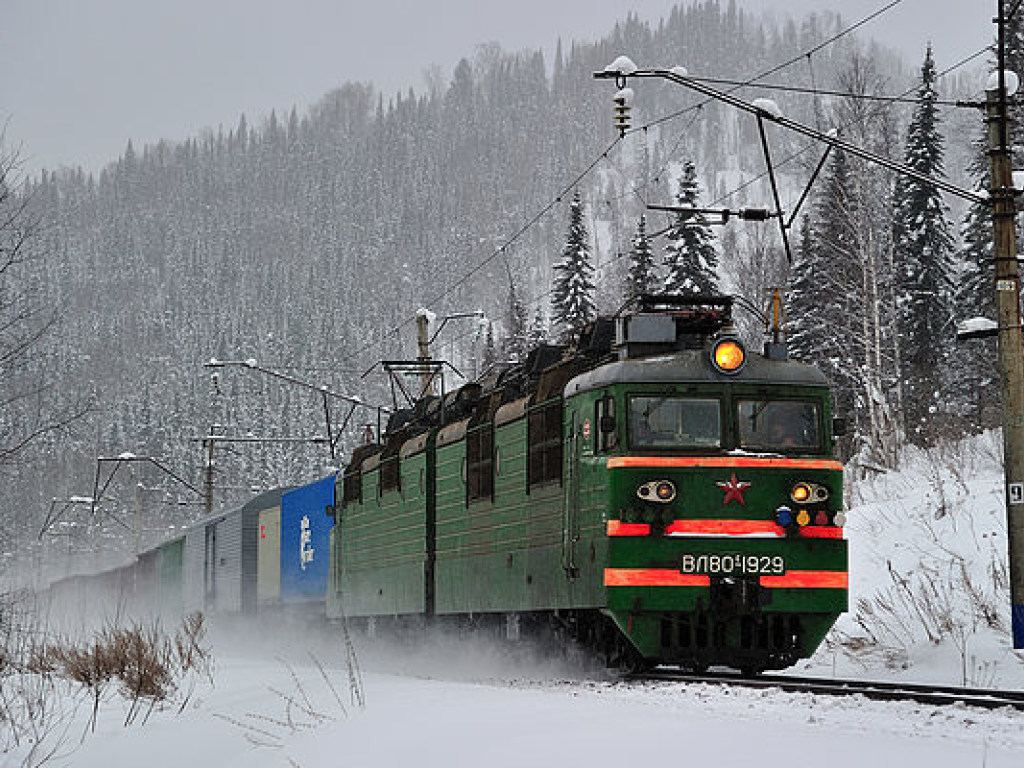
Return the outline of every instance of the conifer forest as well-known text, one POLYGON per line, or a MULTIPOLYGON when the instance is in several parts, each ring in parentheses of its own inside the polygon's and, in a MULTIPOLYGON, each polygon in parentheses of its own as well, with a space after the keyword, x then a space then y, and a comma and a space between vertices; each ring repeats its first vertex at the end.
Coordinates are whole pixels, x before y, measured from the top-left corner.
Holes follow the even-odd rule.
MULTIPOLYGON (((342 83, 306 111, 288 107, 209 129, 180 143, 133 144, 97 174, 73 167, 23 174, 12 147, 4 147, 0 183, 0 454, 2 569, 59 555, 123 558, 204 514, 205 434, 239 439, 217 444, 211 475, 216 509, 275 485, 309 481, 340 465, 380 418, 374 408, 330 401, 332 430, 344 429, 334 457, 323 442, 296 441, 326 434, 323 397, 242 365, 210 369, 208 361, 246 361, 372 405, 392 403, 392 389, 378 361, 416 358, 416 313, 428 309, 436 329, 444 317, 483 312, 446 323, 431 353, 449 362, 448 389, 543 341, 565 340, 581 324, 648 290, 714 290, 736 295, 739 330, 751 346, 761 346, 763 313, 772 290, 782 290, 791 354, 820 364, 837 387, 839 409, 849 423, 843 455, 860 467, 892 467, 902 446, 978 432, 999 422, 993 342, 956 343, 955 327, 962 319, 992 315, 990 214, 838 151, 828 153, 790 229, 788 258, 775 221, 705 225, 693 217, 648 210, 646 204, 723 208, 774 207, 756 120, 680 87, 653 79, 636 86, 630 129, 621 137, 613 125, 612 84, 592 77, 621 54, 646 67, 680 66, 747 100, 769 96, 788 117, 970 190, 988 187, 982 114, 953 102, 978 98, 993 59, 990 52, 944 72, 950 53, 922 49, 914 60, 878 46, 828 12, 783 22, 766 20, 722 0, 686 0, 658 25, 628 17, 597 42, 561 42, 553 56, 486 45, 467 52, 452 72, 418 90, 383 94, 367 83, 342 83), (109 462, 97 474, 97 458, 129 455, 157 460, 126 463, 106 486, 109 462), (105 497, 94 520, 86 502, 99 488, 105 497), (756 87, 737 85, 769 72, 756 87)), ((787 217, 794 211, 826 148, 769 126, 768 135, 787 217)), ((1024 37, 1018 28, 1010 39, 1010 69, 1021 71, 1024 37)))

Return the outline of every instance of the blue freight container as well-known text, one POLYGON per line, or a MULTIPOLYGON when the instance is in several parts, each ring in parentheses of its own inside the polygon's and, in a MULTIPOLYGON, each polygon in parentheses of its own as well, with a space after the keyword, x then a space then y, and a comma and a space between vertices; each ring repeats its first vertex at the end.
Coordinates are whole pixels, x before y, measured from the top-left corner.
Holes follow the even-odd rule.
POLYGON ((334 519, 326 513, 327 507, 334 504, 335 475, 332 474, 320 480, 285 493, 281 502, 281 577, 280 594, 282 603, 298 603, 325 599, 329 569, 329 538, 334 519))

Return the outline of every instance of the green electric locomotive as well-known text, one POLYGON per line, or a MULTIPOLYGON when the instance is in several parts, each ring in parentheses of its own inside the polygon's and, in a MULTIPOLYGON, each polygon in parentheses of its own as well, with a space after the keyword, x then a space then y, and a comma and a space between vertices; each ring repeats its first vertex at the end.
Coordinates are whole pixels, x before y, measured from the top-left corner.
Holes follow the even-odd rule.
POLYGON ((784 343, 767 344, 763 355, 749 352, 731 333, 731 299, 718 297, 642 297, 634 311, 593 323, 571 347, 543 346, 523 362, 439 398, 426 396, 414 409, 394 415, 381 443, 359 447, 338 482, 328 614, 378 625, 432 621, 490 626, 514 639, 530 631, 589 645, 614 666, 636 669, 659 663, 698 669, 721 664, 752 672, 785 667, 813 653, 840 613, 847 609, 847 548, 843 536, 842 467, 832 454, 834 428, 828 384, 814 367, 786 359, 784 343))

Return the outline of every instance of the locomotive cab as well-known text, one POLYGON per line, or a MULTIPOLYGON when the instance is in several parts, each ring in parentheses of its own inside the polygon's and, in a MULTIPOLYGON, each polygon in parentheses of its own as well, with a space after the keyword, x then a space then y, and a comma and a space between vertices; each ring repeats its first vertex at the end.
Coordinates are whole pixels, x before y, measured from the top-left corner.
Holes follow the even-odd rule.
POLYGON ((616 359, 570 381, 565 391, 567 410, 592 411, 599 428, 592 444, 591 479, 604 490, 606 549, 603 578, 607 613, 646 663, 665 662, 700 668, 717 664, 752 670, 783 668, 812 653, 847 604, 847 554, 843 538, 842 467, 832 456, 831 407, 828 382, 813 366, 785 359, 784 346, 771 344, 766 354, 750 354, 730 332, 728 300, 712 297, 644 299, 640 313, 617 319, 616 359))

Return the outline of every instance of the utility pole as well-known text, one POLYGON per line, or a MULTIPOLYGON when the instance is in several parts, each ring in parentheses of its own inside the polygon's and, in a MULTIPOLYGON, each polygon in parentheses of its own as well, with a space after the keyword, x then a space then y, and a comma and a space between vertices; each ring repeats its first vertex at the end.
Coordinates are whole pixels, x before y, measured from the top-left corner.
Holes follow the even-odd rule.
POLYGON ((211 516, 213 511, 214 471, 215 425, 211 425, 209 432, 209 437, 203 440, 206 451, 204 487, 204 501, 205 517, 211 516))
POLYGON ((140 555, 141 547, 142 510, 143 504, 143 497, 145 488, 141 482, 137 482, 135 490, 135 499, 134 522, 133 526, 134 530, 134 554, 136 558, 140 555))
POLYGON ((998 1, 998 86, 986 92, 986 118, 991 177, 990 197, 993 211, 995 282, 998 334, 998 355, 1003 413, 1004 469, 1005 481, 1013 648, 1024 649, 1024 341, 1022 337, 1020 303, 1020 282, 1015 229, 1016 219, 1006 82, 1005 57, 1006 14, 1003 0, 998 1))
POLYGON ((429 316, 427 312, 421 310, 417 315, 418 361, 424 363, 420 372, 420 398, 434 394, 433 373, 428 364, 430 359, 428 327, 429 321, 429 316))
MULTIPOLYGON (((419 363, 420 389, 417 399, 436 394, 435 380, 439 374, 444 375, 437 362, 432 359, 430 353, 430 346, 437 338, 447 323, 452 320, 471 318, 483 319, 484 313, 480 310, 453 314, 443 317, 431 337, 429 333, 429 325, 432 315, 427 309, 420 309, 417 313, 417 336, 418 352, 417 363, 419 363)), ((442 391, 445 386, 442 379, 442 391)))

